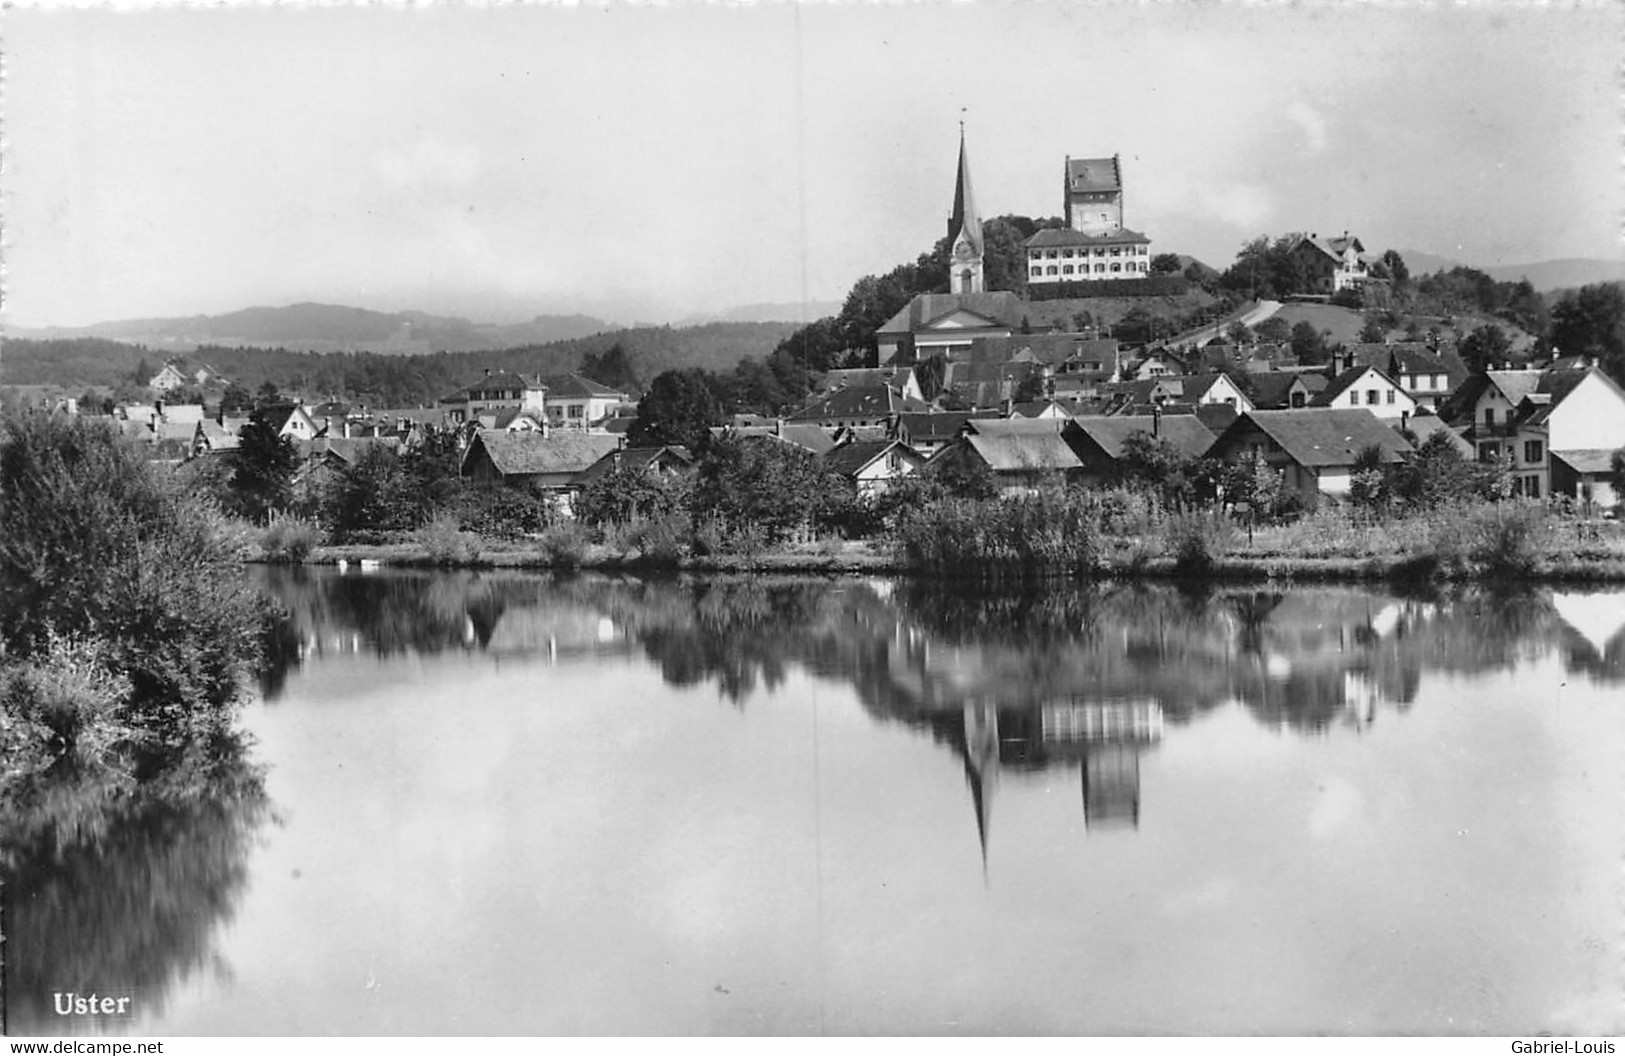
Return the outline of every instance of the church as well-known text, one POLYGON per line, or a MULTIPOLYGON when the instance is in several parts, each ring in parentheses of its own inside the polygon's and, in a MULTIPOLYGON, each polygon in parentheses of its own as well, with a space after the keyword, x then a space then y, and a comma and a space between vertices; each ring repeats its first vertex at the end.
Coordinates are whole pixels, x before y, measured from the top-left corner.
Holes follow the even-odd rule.
MULTIPOLYGON (((1034 309, 1012 292, 985 290, 983 225, 974 198, 964 133, 962 126, 952 213, 948 220, 949 257, 948 294, 920 294, 876 331, 879 364, 968 352, 974 339, 1010 336, 1023 326, 1034 309)), ((1040 230, 1025 242, 1029 287, 1048 284, 1145 277, 1149 274, 1150 239, 1124 226, 1122 165, 1119 156, 1104 159, 1065 159, 1064 199, 1066 227, 1040 230)))

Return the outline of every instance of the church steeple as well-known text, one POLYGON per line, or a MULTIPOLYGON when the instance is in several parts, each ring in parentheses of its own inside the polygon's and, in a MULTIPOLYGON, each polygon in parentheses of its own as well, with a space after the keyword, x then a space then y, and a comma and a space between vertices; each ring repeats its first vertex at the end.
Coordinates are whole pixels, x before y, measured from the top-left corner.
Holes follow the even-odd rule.
POLYGON ((953 211, 948 221, 950 264, 949 288, 952 293, 983 292, 983 236, 981 219, 975 204, 966 149, 964 127, 961 121, 961 136, 953 211))

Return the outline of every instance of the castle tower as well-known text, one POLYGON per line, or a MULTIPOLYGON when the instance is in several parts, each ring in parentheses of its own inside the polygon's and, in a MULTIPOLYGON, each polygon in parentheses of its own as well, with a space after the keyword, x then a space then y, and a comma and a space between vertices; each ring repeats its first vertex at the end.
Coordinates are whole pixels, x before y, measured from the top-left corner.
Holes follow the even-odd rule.
POLYGON ((984 292, 983 250, 984 246, 981 219, 975 207, 962 124, 957 177, 952 216, 948 219, 949 255, 949 289, 952 294, 984 292))

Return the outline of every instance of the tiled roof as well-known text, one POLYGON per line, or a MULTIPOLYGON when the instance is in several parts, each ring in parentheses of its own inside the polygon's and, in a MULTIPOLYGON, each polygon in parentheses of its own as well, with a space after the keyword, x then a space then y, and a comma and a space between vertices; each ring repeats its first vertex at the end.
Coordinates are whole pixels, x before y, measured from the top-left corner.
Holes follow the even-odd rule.
POLYGON ((557 433, 546 436, 533 432, 508 433, 482 430, 474 439, 464 457, 465 467, 477 449, 484 449, 493 464, 502 475, 522 475, 580 473, 620 444, 618 437, 580 432, 557 433))
POLYGON ((1386 462, 1399 461, 1411 447, 1397 432, 1368 411, 1361 409, 1316 409, 1250 411, 1225 433, 1226 438, 1249 421, 1271 438, 1297 462, 1306 467, 1351 466, 1362 451, 1371 446, 1381 448, 1386 462))
POLYGON ((1122 189, 1120 166, 1116 157, 1106 158, 1067 158, 1065 168, 1067 189, 1074 193, 1108 192, 1122 189))
POLYGON ((1024 242, 1024 247, 1030 249, 1055 248, 1085 246, 1103 246, 1149 244, 1150 239, 1143 234, 1124 227, 1112 233, 1093 235, 1066 228, 1046 228, 1038 231, 1024 242))
POLYGON ((818 381, 818 390, 825 391, 841 387, 889 385, 900 389, 914 373, 914 367, 897 367, 835 369, 826 371, 818 381))
POLYGON ((1332 405, 1336 399, 1345 393, 1370 371, 1374 371, 1392 385, 1399 386, 1379 368, 1374 366, 1357 365, 1346 370, 1329 380, 1324 389, 1315 395, 1310 402, 1312 406, 1320 407, 1332 405))
POLYGON ((1429 439, 1434 433, 1444 434, 1458 452, 1468 459, 1473 458, 1475 454, 1473 446, 1439 417, 1431 414, 1410 416, 1408 420, 1392 423, 1395 429, 1408 429, 1416 438, 1417 446, 1429 439))
POLYGON ((609 451, 581 473, 575 483, 585 485, 599 479, 618 468, 647 470, 660 461, 674 461, 691 466, 695 459, 689 449, 682 445, 659 446, 628 448, 609 451))
POLYGON ((938 443, 950 440, 957 436, 969 419, 991 417, 994 412, 935 412, 907 412, 899 416, 898 431, 901 437, 911 443, 938 443))
POLYGON ((546 395, 547 399, 570 398, 627 399, 631 395, 623 391, 610 388, 579 374, 566 374, 562 375, 550 375, 541 379, 547 390, 546 395))
POLYGON ((857 440, 841 444, 823 455, 824 465, 832 471, 851 478, 894 447, 907 451, 907 447, 896 440, 883 439, 879 440, 857 440))
POLYGON ((1290 393, 1294 383, 1303 380, 1303 376, 1296 373, 1280 372, 1271 372, 1263 373, 1250 373, 1245 376, 1245 390, 1258 409, 1277 409, 1289 407, 1290 393))
POLYGON ((1151 434, 1172 444, 1191 457, 1203 456, 1216 438, 1194 414, 1163 414, 1159 423, 1154 415, 1141 415, 1097 417, 1082 417, 1075 419, 1078 428, 1090 437, 1110 458, 1117 459, 1122 456, 1124 442, 1134 433, 1151 434))
POLYGON ((985 419, 972 421, 965 440, 994 471, 1023 471, 1074 470, 1082 467, 1082 462, 1062 433, 1072 419, 985 419))
POLYGON ((810 403, 790 416, 789 420, 803 422, 855 417, 882 417, 905 411, 925 411, 929 406, 922 401, 908 397, 887 385, 855 386, 837 390, 810 403))
POLYGON ((1562 451, 1554 450, 1550 452, 1552 458, 1563 462, 1576 472, 1589 475, 1606 474, 1611 472, 1613 455, 1617 449, 1575 449, 1562 451))
POLYGON ((711 430, 714 435, 738 439, 771 438, 796 445, 817 454, 823 454, 835 446, 835 441, 828 431, 815 424, 787 422, 779 424, 758 426, 726 427, 711 430))
POLYGON ((962 310, 990 319, 990 324, 1014 330, 1020 326, 1025 306, 1014 293, 1007 291, 987 291, 989 292, 954 294, 919 294, 878 330, 878 334, 893 334, 910 333, 924 328, 930 323, 962 310))

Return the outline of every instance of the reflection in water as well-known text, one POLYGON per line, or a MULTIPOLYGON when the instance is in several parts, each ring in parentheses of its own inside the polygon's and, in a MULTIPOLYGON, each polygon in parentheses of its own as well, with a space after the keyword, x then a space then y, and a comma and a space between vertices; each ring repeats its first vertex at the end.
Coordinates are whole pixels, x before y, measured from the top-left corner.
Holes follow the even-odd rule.
POLYGON ((120 1028, 119 1022, 56 1014, 54 994, 130 995, 133 1015, 160 1014, 175 986, 206 965, 226 972, 211 952, 220 927, 231 918, 245 886, 247 853, 268 810, 260 772, 248 764, 242 743, 226 739, 196 750, 195 758, 170 760, 160 776, 134 790, 106 777, 95 779, 64 771, 44 775, 10 817, 0 867, 6 940, 4 973, 8 1032, 59 1034, 120 1028))
MULTIPOLYGON (((1469 674, 1504 669, 1562 643, 1575 670, 1616 679, 1625 645, 1625 619, 1601 619, 1620 608, 1563 595, 1469 593, 1422 599, 1343 589, 1184 589, 1112 584, 1064 584, 1022 591, 988 591, 928 583, 774 577, 634 579, 615 576, 397 573, 367 576, 267 570, 267 583, 290 611, 284 663, 335 652, 428 653, 457 650, 556 664, 642 654, 673 687, 715 684, 720 696, 741 709, 758 689, 775 690, 793 666, 850 684, 873 717, 918 728, 961 758, 985 854, 998 773, 1077 768, 1087 828, 1138 828, 1142 816, 1140 761, 1162 738, 1164 724, 1182 725, 1223 704, 1238 702, 1266 728, 1315 735, 1367 729, 1386 708, 1403 714, 1415 700, 1423 670, 1469 674)), ((286 675, 270 675, 268 696, 286 675)))

